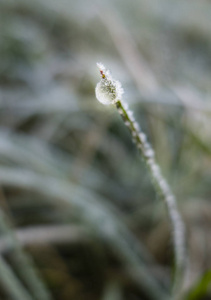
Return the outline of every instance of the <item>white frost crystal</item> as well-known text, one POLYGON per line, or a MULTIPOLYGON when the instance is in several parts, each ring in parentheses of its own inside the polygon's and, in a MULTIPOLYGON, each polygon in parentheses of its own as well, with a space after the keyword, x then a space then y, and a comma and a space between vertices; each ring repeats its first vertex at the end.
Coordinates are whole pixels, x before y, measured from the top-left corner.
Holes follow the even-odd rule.
POLYGON ((97 100, 105 105, 114 104, 119 100, 121 101, 122 99, 123 90, 120 82, 116 80, 113 79, 109 71, 105 68, 103 64, 99 63, 97 63, 97 65, 100 71, 102 77, 100 81, 97 85, 95 91, 97 100))

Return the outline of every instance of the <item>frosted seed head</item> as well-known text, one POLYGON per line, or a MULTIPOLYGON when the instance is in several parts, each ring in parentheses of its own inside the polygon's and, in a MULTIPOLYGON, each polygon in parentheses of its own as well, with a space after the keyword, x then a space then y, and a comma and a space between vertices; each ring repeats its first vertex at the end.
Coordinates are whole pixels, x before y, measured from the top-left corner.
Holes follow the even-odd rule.
POLYGON ((105 68, 103 64, 99 63, 97 63, 97 65, 100 71, 101 77, 102 77, 100 81, 97 85, 95 91, 97 100, 105 105, 114 104, 118 101, 122 99, 123 90, 119 81, 113 79, 109 71, 105 68))

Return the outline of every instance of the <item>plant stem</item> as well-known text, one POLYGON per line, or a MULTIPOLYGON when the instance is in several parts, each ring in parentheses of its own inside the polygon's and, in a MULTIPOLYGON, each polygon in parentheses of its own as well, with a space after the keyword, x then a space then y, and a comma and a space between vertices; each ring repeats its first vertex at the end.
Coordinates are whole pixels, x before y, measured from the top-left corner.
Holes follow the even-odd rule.
POLYGON ((173 295, 174 299, 178 299, 180 296, 185 273, 186 265, 185 235, 185 228, 180 214, 178 210, 177 205, 176 199, 171 190, 167 182, 163 176, 157 163, 155 159, 154 152, 151 146, 147 141, 146 135, 142 132, 139 126, 136 122, 131 111, 128 110, 127 105, 122 102, 121 100, 117 100, 115 104, 119 113, 121 116, 125 124, 129 129, 132 135, 133 139, 145 162, 149 172, 151 178, 156 190, 165 203, 168 215, 171 223, 175 256, 175 269, 173 289, 173 295))

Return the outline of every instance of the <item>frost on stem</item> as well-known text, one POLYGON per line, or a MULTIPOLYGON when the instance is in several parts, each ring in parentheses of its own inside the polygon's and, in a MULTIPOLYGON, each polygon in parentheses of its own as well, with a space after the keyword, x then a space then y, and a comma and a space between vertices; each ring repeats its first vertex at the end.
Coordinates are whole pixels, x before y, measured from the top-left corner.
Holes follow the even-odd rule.
POLYGON ((97 100, 105 105, 114 104, 119 100, 123 100, 122 99, 123 90, 120 82, 116 80, 113 79, 109 71, 105 68, 103 64, 99 63, 97 63, 97 65, 100 71, 101 76, 101 80, 100 81, 97 85, 95 91, 97 100))
POLYGON ((128 108, 127 104, 122 101, 123 90, 120 83, 113 79, 109 71, 101 64, 97 64, 100 70, 101 76, 101 80, 96 87, 96 98, 102 103, 106 105, 111 104, 115 104, 119 113, 121 116, 125 124, 131 132, 132 138, 136 144, 146 164, 150 176, 157 192, 161 197, 164 200, 169 218, 171 222, 175 257, 175 271, 173 291, 173 299, 179 299, 182 293, 183 281, 185 277, 186 267, 185 231, 185 228, 182 219, 178 210, 176 200, 167 182, 162 174, 158 164, 156 163, 154 151, 151 146, 147 141, 147 137, 136 122, 132 112, 128 108))

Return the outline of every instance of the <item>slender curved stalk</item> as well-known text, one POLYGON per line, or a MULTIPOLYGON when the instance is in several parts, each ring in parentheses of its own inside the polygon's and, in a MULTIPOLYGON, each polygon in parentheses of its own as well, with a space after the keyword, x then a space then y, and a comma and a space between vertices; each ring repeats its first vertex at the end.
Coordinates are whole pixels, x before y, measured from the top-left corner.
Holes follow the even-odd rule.
POLYGON ((185 268, 185 231, 183 222, 180 214, 178 210, 177 205, 176 199, 171 190, 167 182, 163 176, 158 165, 155 160, 154 152, 150 145, 146 140, 146 136, 140 129, 138 125, 133 118, 132 113, 125 108, 121 101, 117 101, 116 104, 117 109, 121 116, 125 124, 129 129, 132 135, 133 139, 143 158, 145 162, 151 178, 156 190, 159 195, 164 201, 171 224, 172 228, 172 233, 174 246, 175 258, 175 269, 173 293, 176 294, 179 288, 182 284, 185 268))
POLYGON ((104 104, 113 104, 115 105, 125 124, 130 131, 133 139, 146 164, 150 176, 154 185, 155 189, 166 205, 167 212, 171 223, 175 258, 175 270, 173 286, 173 295, 174 299, 179 299, 181 294, 182 286, 184 278, 186 265, 185 236, 185 227, 177 207, 176 199, 171 190, 167 182, 163 176, 157 163, 156 162, 154 152, 151 146, 147 141, 146 135, 142 131, 134 119, 133 114, 128 108, 127 104, 122 101, 123 90, 120 83, 112 78, 110 73, 102 64, 98 64, 102 79, 97 85, 96 90, 96 96, 99 101, 104 104))

